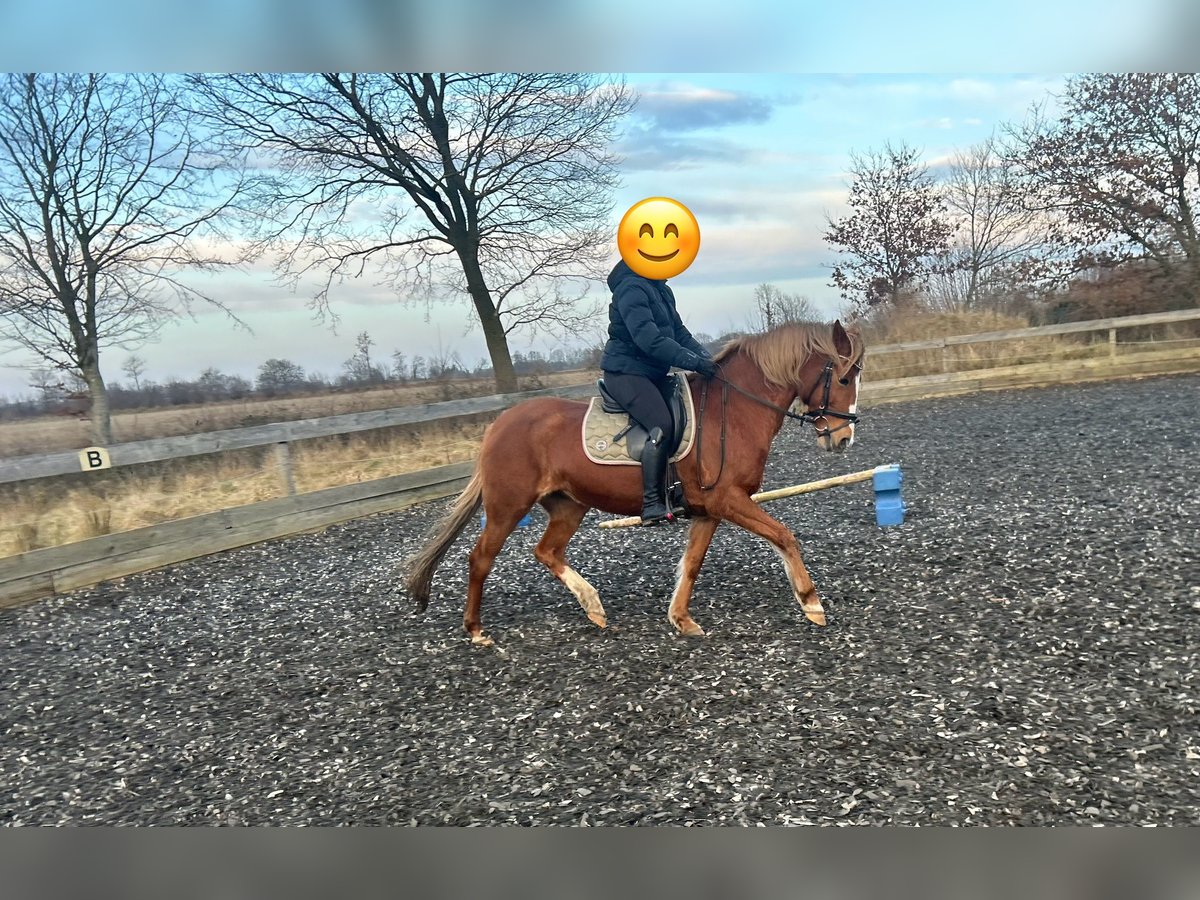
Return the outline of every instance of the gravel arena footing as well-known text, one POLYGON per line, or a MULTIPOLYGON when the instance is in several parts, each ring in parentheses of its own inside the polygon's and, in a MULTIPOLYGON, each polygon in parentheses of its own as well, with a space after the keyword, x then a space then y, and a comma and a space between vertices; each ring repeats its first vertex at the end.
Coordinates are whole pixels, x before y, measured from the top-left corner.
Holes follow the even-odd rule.
POLYGON ((908 520, 900 527, 876 528, 870 485, 861 484, 771 503, 768 510, 795 531, 830 617, 826 629, 810 625, 792 600, 778 556, 763 541, 726 524, 719 529, 699 580, 692 611, 709 636, 695 641, 676 636, 664 617, 686 528, 599 530, 592 512, 569 549, 569 559, 600 591, 612 627, 601 632, 531 554, 545 514, 512 536, 489 579, 483 618, 497 648, 473 648, 461 633, 466 553, 479 528, 469 525, 438 572, 431 609, 420 617, 398 591, 392 567, 416 548, 451 500, 178 565, 0 614, 0 824, 37 824, 453 824, 1200 824, 1200 731, 1197 720, 1200 375, 926 400, 866 409, 849 454, 821 454, 810 429, 787 424, 772 447, 764 489, 892 463, 902 465, 908 520))

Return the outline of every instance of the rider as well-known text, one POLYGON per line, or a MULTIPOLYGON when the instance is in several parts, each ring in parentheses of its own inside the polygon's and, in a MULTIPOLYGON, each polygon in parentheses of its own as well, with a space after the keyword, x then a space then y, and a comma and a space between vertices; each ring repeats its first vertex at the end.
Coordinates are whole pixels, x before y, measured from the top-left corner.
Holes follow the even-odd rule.
POLYGON ((607 392, 649 433, 641 460, 643 480, 642 525, 655 525, 675 518, 666 501, 666 474, 669 455, 669 435, 673 434, 673 418, 667 402, 674 384, 668 370, 672 367, 698 372, 709 379, 719 371, 710 353, 691 335, 678 314, 672 290, 665 281, 640 277, 621 259, 606 279, 612 292, 607 340, 601 362, 607 392))

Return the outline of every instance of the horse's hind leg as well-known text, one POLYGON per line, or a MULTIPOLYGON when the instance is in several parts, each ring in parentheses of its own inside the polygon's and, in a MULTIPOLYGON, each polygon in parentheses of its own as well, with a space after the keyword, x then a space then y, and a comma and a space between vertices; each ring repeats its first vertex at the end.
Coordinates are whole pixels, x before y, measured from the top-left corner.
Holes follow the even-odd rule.
POLYGON ((607 617, 596 589, 566 562, 565 553, 566 546, 577 530, 589 508, 562 494, 551 494, 540 501, 550 516, 548 527, 534 551, 536 558, 552 572, 576 597, 590 620, 602 629, 607 626, 607 617))
POLYGON ((493 641, 482 633, 481 610, 483 585, 492 568, 495 558, 527 509, 509 509, 498 510, 487 509, 485 527, 469 555, 469 577, 467 601, 464 617, 464 627, 473 643, 490 647, 493 641))

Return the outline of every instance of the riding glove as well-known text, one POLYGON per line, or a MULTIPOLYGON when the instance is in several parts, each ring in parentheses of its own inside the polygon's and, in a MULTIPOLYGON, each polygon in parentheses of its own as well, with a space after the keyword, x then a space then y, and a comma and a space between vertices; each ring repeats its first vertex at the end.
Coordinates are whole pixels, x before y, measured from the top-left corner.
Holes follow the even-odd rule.
POLYGON ((700 374, 707 379, 711 379, 718 374, 719 370, 717 365, 711 357, 696 355, 696 362, 688 367, 700 374))

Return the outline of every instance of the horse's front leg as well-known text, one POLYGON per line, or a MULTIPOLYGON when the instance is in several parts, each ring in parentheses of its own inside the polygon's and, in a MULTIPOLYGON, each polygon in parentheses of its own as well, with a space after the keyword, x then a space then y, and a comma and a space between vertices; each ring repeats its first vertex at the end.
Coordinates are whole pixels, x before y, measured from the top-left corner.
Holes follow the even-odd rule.
POLYGON ((825 612, 810 576, 801 556, 799 544, 791 530, 768 514, 746 494, 739 494, 726 498, 720 510, 721 517, 765 539, 775 547, 782 559, 795 597, 806 617, 815 624, 824 626, 826 622, 825 612))
POLYGON ((689 605, 694 585, 703 561, 719 522, 717 518, 693 518, 690 525, 687 547, 678 565, 677 580, 668 611, 668 619, 679 632, 687 636, 702 637, 705 631, 689 616, 689 605))

